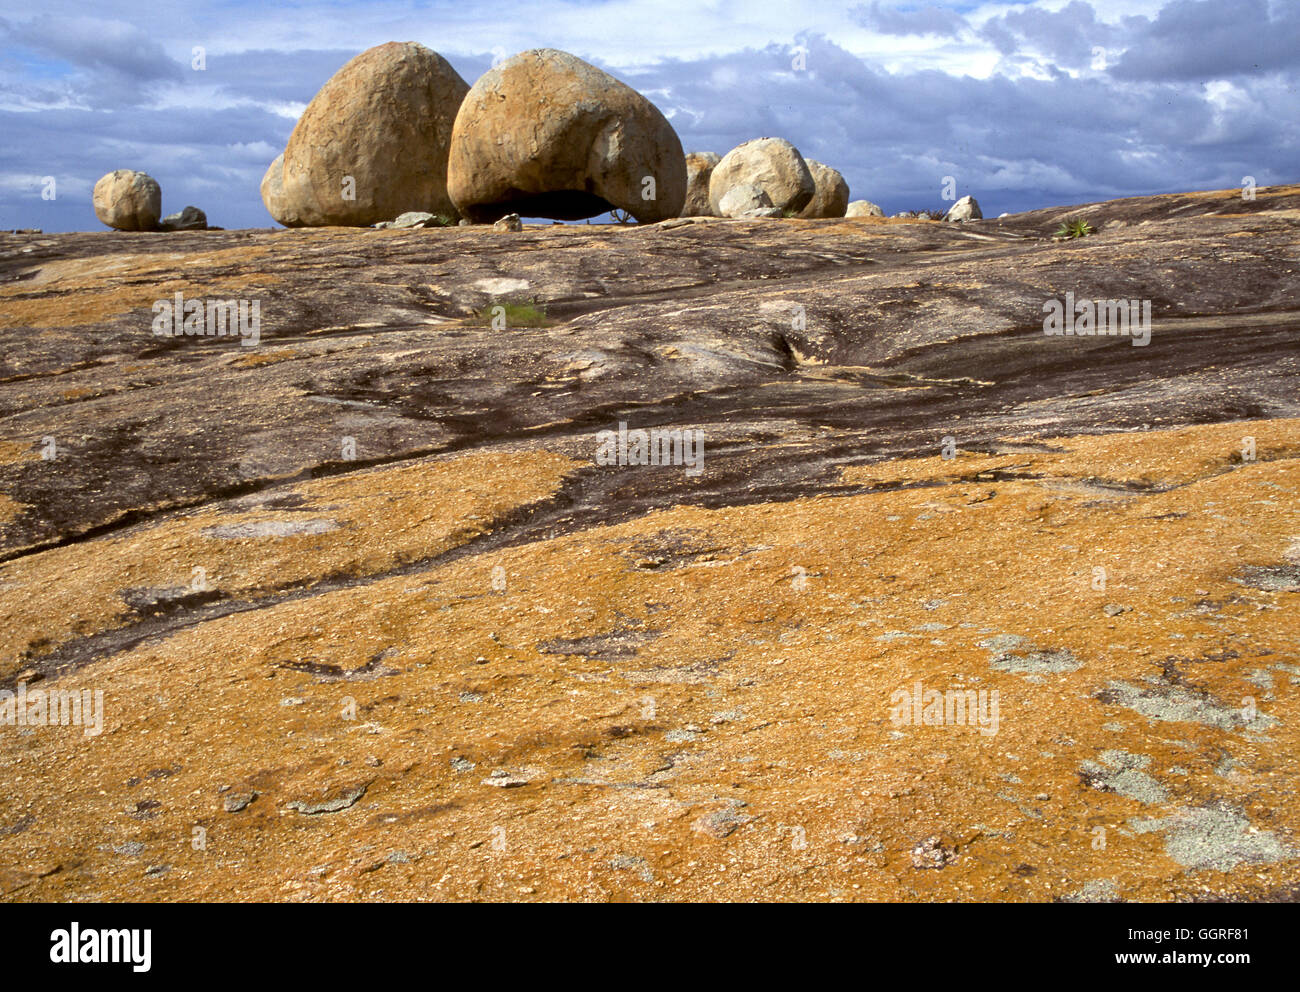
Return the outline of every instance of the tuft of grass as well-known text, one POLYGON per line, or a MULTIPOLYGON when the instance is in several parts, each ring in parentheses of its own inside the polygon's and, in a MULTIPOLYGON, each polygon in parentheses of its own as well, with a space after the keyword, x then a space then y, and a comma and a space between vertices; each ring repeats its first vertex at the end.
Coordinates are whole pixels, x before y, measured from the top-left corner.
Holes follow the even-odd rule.
POLYGON ((1081 238, 1094 234, 1094 230, 1086 220, 1078 220, 1067 223, 1062 223, 1055 233, 1054 237, 1060 240, 1065 240, 1081 238))
POLYGON ((544 307, 538 307, 535 300, 522 302, 518 301, 497 301, 483 307, 476 311, 470 321, 471 325, 491 327, 498 329, 551 327, 555 322, 548 318, 544 307))

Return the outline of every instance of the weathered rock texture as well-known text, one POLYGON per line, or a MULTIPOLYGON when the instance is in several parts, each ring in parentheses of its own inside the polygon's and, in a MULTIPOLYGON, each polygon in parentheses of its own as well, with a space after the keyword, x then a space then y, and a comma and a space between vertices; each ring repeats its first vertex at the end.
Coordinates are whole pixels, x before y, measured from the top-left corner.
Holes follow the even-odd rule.
POLYGON ((447 164, 453 121, 469 86, 440 55, 414 42, 391 42, 371 48, 346 63, 317 93, 295 126, 283 156, 281 184, 275 183, 274 164, 263 182, 263 200, 271 214, 284 224, 366 226, 412 211, 451 213, 453 209, 447 190, 447 164))
POLYGON ((686 197, 686 164, 678 136, 659 110, 643 96, 606 73, 568 53, 550 49, 524 51, 494 67, 475 82, 456 116, 448 174, 449 191, 459 210, 476 222, 493 221, 507 213, 561 219, 582 219, 615 209, 625 210, 644 223, 678 216, 686 197))
POLYGON ((710 180, 710 204, 715 214, 720 214, 720 201, 729 190, 738 185, 749 184, 761 186, 777 209, 798 213, 810 202, 815 192, 815 183, 806 163, 795 147, 785 139, 765 137, 745 142, 728 152, 714 168, 710 180))
POLYGON ((111 228, 124 231, 149 231, 157 229, 161 212, 161 192, 158 182, 145 173, 132 170, 116 170, 100 178, 94 186, 92 199, 94 212, 100 221, 111 228))
POLYGON ((712 211, 709 199, 709 183, 713 169, 720 160, 720 156, 711 152, 694 152, 686 155, 687 182, 687 193, 681 216, 711 216, 712 211))
POLYGON ((748 212, 773 207, 772 202, 761 186, 750 184, 743 184, 731 187, 719 202, 718 212, 720 216, 733 218, 740 217, 748 212))
POLYGON ((814 181, 815 189, 813 197, 798 215, 810 219, 844 217, 849 203, 850 190, 846 181, 840 172, 813 159, 804 159, 814 181))
POLYGON ((1300 188, 1131 199, 958 225, 888 220, 682 223, 677 226, 529 228, 506 239, 485 228, 0 236, 0 688, 104 692, 104 728, 0 726, 0 895, 9 900, 674 899, 1285 899, 1300 883, 1300 647, 1300 278, 1300 188), (1153 301, 1152 342, 1043 335, 1043 301, 1065 294, 1153 301), (261 301, 261 344, 151 334, 151 303, 174 295, 261 301), (597 465, 597 431, 703 429, 703 469, 597 465), (921 691, 998 691, 999 725, 901 723, 895 697, 921 691), (529 300, 547 316, 529 326, 486 327, 485 307, 529 300), (1056 226, 1082 217, 1101 233, 1055 243, 1056 226))

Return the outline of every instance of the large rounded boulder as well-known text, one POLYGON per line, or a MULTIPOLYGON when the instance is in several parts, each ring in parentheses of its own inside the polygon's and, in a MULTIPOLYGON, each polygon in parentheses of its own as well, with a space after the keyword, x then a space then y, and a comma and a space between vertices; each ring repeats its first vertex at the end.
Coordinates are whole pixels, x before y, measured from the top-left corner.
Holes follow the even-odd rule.
POLYGON ((448 167, 448 189, 458 210, 474 222, 492 222, 509 213, 570 221, 595 216, 615 208, 626 211, 643 224, 679 216, 686 196, 686 163, 678 136, 659 110, 642 95, 604 72, 570 54, 552 49, 535 49, 515 55, 486 72, 469 91, 456 118, 448 167))
POLYGON ((815 182, 804 159, 793 145, 784 139, 765 137, 745 142, 728 152, 714 168, 710 180, 710 203, 713 214, 719 214, 720 199, 733 187, 747 184, 761 187, 776 208, 784 212, 799 213, 812 199, 816 190, 815 182))
POLYGON ((711 216, 712 212, 709 196, 709 185, 713 169, 720 160, 720 156, 711 152, 694 152, 686 155, 687 189, 685 203, 680 216, 711 216))
POLYGON ((844 217, 849 203, 849 186, 840 172, 813 159, 804 159, 813 178, 815 186, 814 196, 797 216, 807 219, 844 217))
POLYGON ((267 178, 263 180, 264 201, 274 217, 293 217, 297 226, 367 226, 412 210, 451 214, 453 208, 447 192, 447 162, 453 122, 469 86, 440 55, 415 42, 391 42, 366 50, 345 64, 317 93, 297 123, 283 155, 281 182, 277 193, 273 174, 268 177, 272 199, 266 199, 267 178), (277 196, 283 198, 280 216, 271 206, 277 196))
POLYGON ((152 231, 158 228, 161 211, 161 193, 159 184, 147 174, 132 170, 116 170, 98 179, 94 187, 92 200, 94 212, 100 221, 111 228, 126 231, 152 231))

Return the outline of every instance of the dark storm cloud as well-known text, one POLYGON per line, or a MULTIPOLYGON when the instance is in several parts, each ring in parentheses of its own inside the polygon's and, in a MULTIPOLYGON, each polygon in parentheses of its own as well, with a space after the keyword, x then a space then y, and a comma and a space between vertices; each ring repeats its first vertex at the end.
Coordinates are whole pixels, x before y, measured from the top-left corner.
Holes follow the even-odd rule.
POLYGON ((1293 0, 1273 3, 1263 0, 1178 0, 1162 8, 1154 20, 1138 19, 1130 45, 1112 72, 1117 78, 1136 80, 1210 80, 1285 71, 1295 76, 1300 68, 1300 4, 1293 0))

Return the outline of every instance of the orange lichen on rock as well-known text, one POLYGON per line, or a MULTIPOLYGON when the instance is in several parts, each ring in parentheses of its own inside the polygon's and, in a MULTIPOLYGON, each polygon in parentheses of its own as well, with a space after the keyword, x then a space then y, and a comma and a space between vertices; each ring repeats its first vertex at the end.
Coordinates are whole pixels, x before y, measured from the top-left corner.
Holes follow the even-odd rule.
MULTIPOLYGON (((862 480, 926 479, 922 487, 715 509, 685 506, 451 560, 194 624, 36 686, 104 691, 103 734, 88 737, 80 727, 0 729, 0 763, 10 787, 0 801, 0 881, 7 899, 1187 899, 1206 893, 1255 897, 1296 884, 1300 815, 1287 798, 1300 771, 1300 678, 1295 557, 1300 530, 1300 458, 1287 447, 1294 422, 1255 423, 1057 440, 1031 455, 1044 477, 938 480, 908 461, 846 472, 862 480), (1247 425, 1270 458, 1235 463, 1222 449, 1247 425), (1142 482, 1105 498, 1054 483, 1101 478, 1142 482)), ((408 516, 378 472, 314 483, 311 511, 354 521, 350 563, 401 559, 386 544, 408 516)), ((438 535, 481 529, 471 516, 503 481, 466 459, 440 463, 445 493, 460 483, 480 494, 439 511, 438 535)), ((543 464, 539 494, 564 471, 561 459, 543 464)))

